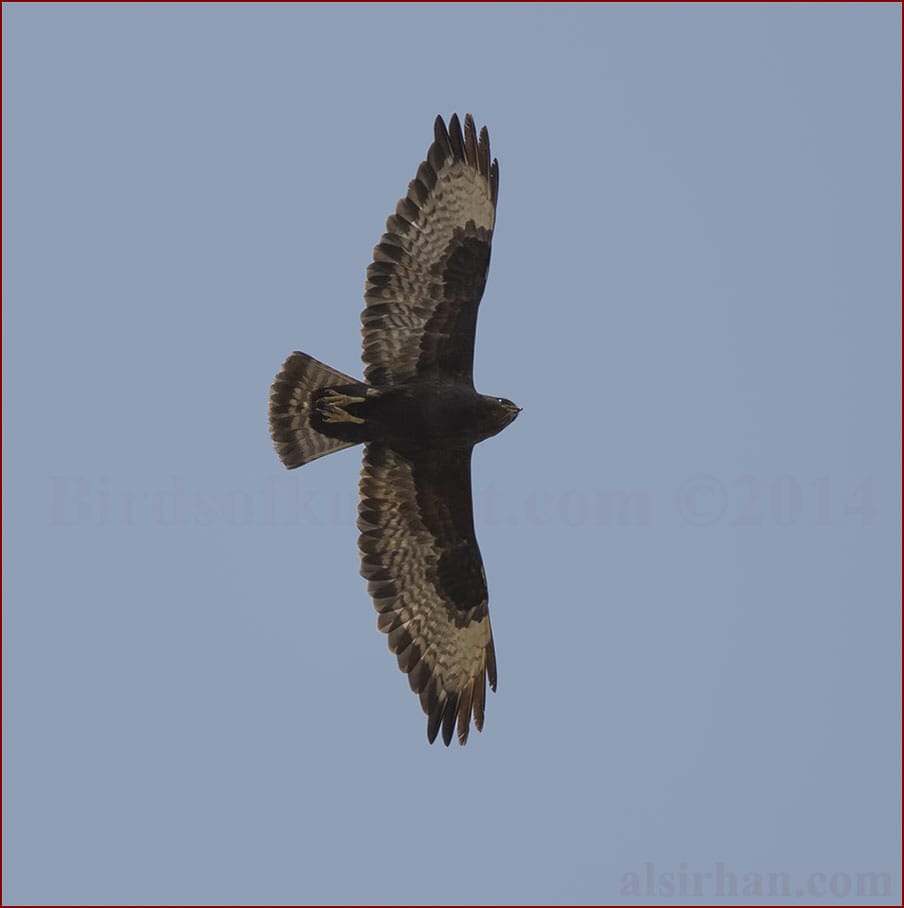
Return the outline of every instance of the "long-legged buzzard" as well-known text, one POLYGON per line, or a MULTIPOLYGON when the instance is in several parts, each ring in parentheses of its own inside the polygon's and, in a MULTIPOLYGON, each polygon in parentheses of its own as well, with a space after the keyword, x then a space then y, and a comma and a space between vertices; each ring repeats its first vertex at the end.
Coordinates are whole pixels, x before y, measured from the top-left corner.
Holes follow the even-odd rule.
POLYGON ((427 738, 432 743, 440 730, 447 746, 457 728, 458 743, 465 744, 472 715, 476 729, 483 727, 487 680, 496 689, 496 667, 485 574, 473 526, 470 463, 473 445, 503 430, 520 411, 510 400, 476 393, 472 373, 476 318, 488 271, 499 180, 498 162, 491 159, 487 128, 477 134, 472 116, 452 116, 448 126, 437 116, 434 143, 388 222, 368 270, 362 323, 365 381, 359 382, 298 351, 288 358, 270 388, 270 427, 276 451, 286 467, 293 468, 357 443, 365 443, 358 520, 361 569, 378 614, 378 622, 428 717, 427 738))

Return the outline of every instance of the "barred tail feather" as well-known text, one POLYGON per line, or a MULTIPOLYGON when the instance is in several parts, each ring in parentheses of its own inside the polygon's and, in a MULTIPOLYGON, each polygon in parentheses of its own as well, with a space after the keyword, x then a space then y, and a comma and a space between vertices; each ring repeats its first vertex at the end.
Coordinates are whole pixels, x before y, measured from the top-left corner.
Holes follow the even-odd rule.
POLYGON ((311 424, 312 404, 316 390, 329 386, 355 384, 356 380, 331 368, 302 352, 293 352, 286 361, 271 386, 269 412, 271 434, 275 448, 283 464, 288 468, 295 468, 333 452, 350 446, 356 442, 326 436, 311 424))

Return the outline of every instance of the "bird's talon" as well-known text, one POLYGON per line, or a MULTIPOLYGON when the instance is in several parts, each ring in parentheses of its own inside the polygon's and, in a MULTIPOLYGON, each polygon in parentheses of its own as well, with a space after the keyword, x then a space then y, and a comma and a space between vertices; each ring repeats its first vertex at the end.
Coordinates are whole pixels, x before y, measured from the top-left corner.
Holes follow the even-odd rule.
POLYGON ((324 423, 333 423, 348 422, 356 424, 363 424, 365 420, 359 417, 353 416, 343 409, 338 407, 330 407, 326 411, 320 410, 324 423))
POLYGON ((350 405, 364 403, 364 398, 342 394, 331 389, 326 391, 317 403, 317 410, 325 422, 332 424, 346 422, 357 424, 363 424, 365 420, 349 413, 345 408, 350 405))

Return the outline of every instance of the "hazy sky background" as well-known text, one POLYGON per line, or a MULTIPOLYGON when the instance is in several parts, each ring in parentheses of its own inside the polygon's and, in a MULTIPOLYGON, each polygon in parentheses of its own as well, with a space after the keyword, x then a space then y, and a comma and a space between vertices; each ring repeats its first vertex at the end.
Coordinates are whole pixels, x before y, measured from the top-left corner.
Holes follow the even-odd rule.
POLYGON ((3 5, 4 267, 4 903, 570 902, 769 902, 769 873, 790 885, 771 902, 900 902, 900 481, 901 15, 899 5, 599 6, 3 5), (431 142, 434 115, 456 111, 488 124, 502 176, 493 263, 478 326, 476 384, 525 408, 517 422, 474 454, 476 521, 489 581, 500 681, 488 704, 486 729, 464 748, 426 745, 424 717, 377 628, 356 551, 357 448, 287 474, 272 451, 266 422, 268 386, 286 354, 297 348, 360 375, 359 311, 369 253, 431 142), (868 873, 888 875, 885 898, 861 889, 868 873))

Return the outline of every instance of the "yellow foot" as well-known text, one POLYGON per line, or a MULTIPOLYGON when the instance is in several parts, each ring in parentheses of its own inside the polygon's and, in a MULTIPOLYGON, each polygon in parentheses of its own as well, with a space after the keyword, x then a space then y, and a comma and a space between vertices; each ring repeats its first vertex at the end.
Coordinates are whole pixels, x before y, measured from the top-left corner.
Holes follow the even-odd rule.
POLYGON ((345 408, 350 405, 364 403, 364 397, 354 397, 336 392, 330 388, 317 402, 317 409, 324 421, 328 423, 350 422, 356 424, 363 424, 365 419, 349 414, 345 408))

